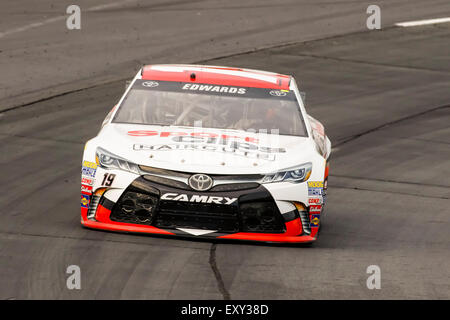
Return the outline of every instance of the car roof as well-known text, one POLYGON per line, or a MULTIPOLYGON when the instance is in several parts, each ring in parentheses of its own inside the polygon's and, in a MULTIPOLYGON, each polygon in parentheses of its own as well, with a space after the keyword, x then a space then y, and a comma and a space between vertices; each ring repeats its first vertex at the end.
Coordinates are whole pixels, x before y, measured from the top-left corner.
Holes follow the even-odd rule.
POLYGON ((263 88, 271 89, 288 90, 290 82, 291 76, 264 71, 248 69, 219 66, 180 64, 159 64, 155 65, 147 65, 142 68, 141 75, 143 80, 173 81, 220 85, 263 88))

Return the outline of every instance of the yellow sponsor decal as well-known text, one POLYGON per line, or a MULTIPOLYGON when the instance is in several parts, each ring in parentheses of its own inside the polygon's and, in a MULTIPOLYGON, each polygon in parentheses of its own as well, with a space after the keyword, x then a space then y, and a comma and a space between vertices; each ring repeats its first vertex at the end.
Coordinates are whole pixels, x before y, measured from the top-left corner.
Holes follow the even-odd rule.
POLYGON ((319 181, 309 181, 308 183, 308 187, 313 188, 322 188, 323 186, 323 182, 319 181))
POLYGON ((310 226, 313 227, 318 227, 320 222, 320 215, 318 214, 313 214, 311 217, 311 222, 310 226))
POLYGON ((97 168, 97 164, 93 162, 85 161, 83 161, 83 166, 89 168, 95 169, 97 168))

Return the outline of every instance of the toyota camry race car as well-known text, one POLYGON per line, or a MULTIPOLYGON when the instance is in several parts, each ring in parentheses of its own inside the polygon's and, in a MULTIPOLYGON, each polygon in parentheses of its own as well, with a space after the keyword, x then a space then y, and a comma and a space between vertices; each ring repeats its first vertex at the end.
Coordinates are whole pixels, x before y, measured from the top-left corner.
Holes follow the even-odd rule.
POLYGON ((86 143, 82 163, 81 194, 81 222, 84 227, 107 230, 155 234, 275 242, 313 242, 317 237, 326 197, 327 182, 331 144, 321 123, 307 114, 301 95, 293 77, 269 72, 225 67, 190 65, 149 65, 142 68, 128 85, 124 94, 105 119, 98 135, 86 143))

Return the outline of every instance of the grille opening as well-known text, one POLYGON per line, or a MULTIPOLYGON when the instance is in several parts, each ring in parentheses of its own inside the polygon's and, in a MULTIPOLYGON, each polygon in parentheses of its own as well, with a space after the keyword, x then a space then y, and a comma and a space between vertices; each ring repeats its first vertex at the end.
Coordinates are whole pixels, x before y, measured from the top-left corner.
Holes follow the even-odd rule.
POLYGON ((220 232, 239 232, 239 222, 235 206, 195 203, 191 203, 172 201, 161 201, 159 207, 154 224, 156 227, 175 228, 186 227, 191 228, 212 230, 216 230, 220 232))
POLYGON ((252 232, 258 232, 279 233, 284 232, 284 224, 281 216, 276 208, 274 203, 270 202, 251 202, 251 203, 240 204, 240 212, 242 220, 243 231, 252 232))
POLYGON ((142 222, 146 222, 150 221, 152 217, 152 213, 151 212, 147 210, 142 209, 134 212, 138 220, 142 222))
POLYGON ((245 190, 252 189, 259 187, 259 183, 234 183, 230 184, 220 184, 215 186, 210 189, 211 192, 229 192, 245 190))
POLYGON ((132 191, 126 191, 121 198, 114 207, 110 217, 111 221, 116 221, 134 223, 147 224, 151 224, 154 217, 154 214, 158 199, 157 197, 143 193, 132 191))
POLYGON ((133 200, 129 199, 123 201, 121 205, 121 209, 122 213, 126 215, 131 214, 134 212, 135 208, 135 204, 133 200))
POLYGON ((254 231, 258 229, 259 221, 260 221, 257 216, 248 216, 246 217, 245 217, 243 222, 246 227, 247 227, 247 231, 254 231))

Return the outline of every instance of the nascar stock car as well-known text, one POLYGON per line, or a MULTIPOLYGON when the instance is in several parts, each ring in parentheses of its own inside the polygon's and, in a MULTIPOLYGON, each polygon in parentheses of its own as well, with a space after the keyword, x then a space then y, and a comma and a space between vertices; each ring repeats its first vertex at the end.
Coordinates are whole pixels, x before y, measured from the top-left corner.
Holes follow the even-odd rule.
POLYGON ((147 65, 140 70, 129 84, 118 103, 106 117, 97 136, 86 142, 82 164, 81 191, 81 224, 89 228, 127 232, 272 242, 313 242, 317 237, 325 203, 331 144, 321 123, 307 114, 301 95, 293 77, 264 71, 224 67, 192 65, 147 65))

